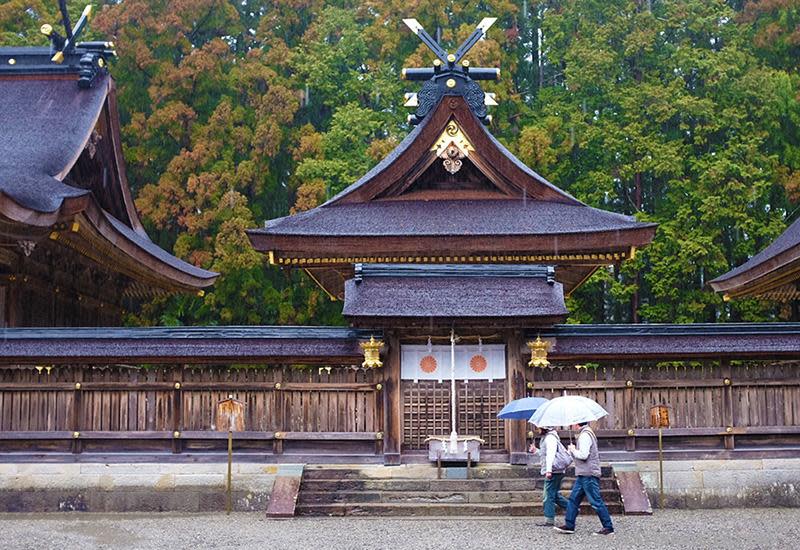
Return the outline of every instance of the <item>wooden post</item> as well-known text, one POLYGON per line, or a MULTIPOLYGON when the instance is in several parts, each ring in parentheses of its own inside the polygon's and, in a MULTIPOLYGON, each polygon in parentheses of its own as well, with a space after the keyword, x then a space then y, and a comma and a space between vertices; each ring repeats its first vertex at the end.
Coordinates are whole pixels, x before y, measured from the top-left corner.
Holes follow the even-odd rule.
POLYGON ((663 470, 663 452, 662 429, 663 429, 660 425, 658 428, 658 442, 659 464, 659 508, 664 510, 664 493, 663 470))
POLYGON ((383 367, 384 427, 383 441, 384 465, 399 465, 401 461, 402 429, 402 420, 401 367, 400 343, 398 333, 393 332, 387 332, 385 340, 388 346, 386 359, 383 367))
MULTIPOLYGON (((506 332, 506 351, 507 371, 506 402, 525 397, 526 393, 526 379, 525 370, 527 366, 522 357, 523 336, 520 330, 506 332)), ((526 449, 526 439, 527 427, 525 422, 519 421, 505 421, 505 428, 506 443, 509 453, 511 464, 526 464, 528 460, 526 449)))
POLYGON ((632 373, 636 370, 632 368, 622 369, 626 377, 626 383, 624 393, 624 426, 629 431, 625 441, 627 451, 636 451, 635 426, 635 413, 634 409, 635 403, 635 382, 632 377, 632 373))
POLYGON ((277 381, 274 386, 275 398, 275 405, 278 417, 276 423, 277 428, 273 442, 273 454, 283 454, 283 445, 282 434, 287 431, 288 419, 287 421, 285 392, 281 390, 282 384, 282 375, 281 377, 281 381, 277 381))
POLYGON ((172 441, 173 453, 182 453, 183 443, 180 436, 182 429, 183 395, 182 384, 182 369, 176 368, 173 372, 174 389, 173 392, 173 439, 172 441))
POLYGON ((82 452, 82 443, 80 439, 82 408, 82 393, 83 371, 81 367, 75 367, 75 388, 73 394, 73 405, 71 426, 73 431, 72 452, 77 454, 82 452))
POLYGON ((227 483, 226 506, 226 514, 230 515, 232 508, 232 463, 233 441, 232 429, 229 428, 228 433, 228 452, 227 475, 227 483))
POLYGON ((381 455, 383 452, 384 441, 383 443, 384 421, 384 389, 383 374, 379 373, 376 377, 379 381, 375 387, 375 391, 370 394, 374 400, 374 404, 373 408, 374 412, 374 430, 380 434, 380 438, 376 439, 375 450, 375 455, 381 455))
MULTIPOLYGON (((723 398, 722 402, 723 406, 722 417, 725 424, 726 432, 735 426, 735 422, 733 410, 732 373, 732 368, 729 359, 720 359, 721 372, 723 376, 723 398)), ((733 433, 724 436, 724 446, 726 450, 733 450, 735 447, 735 439, 733 433)))

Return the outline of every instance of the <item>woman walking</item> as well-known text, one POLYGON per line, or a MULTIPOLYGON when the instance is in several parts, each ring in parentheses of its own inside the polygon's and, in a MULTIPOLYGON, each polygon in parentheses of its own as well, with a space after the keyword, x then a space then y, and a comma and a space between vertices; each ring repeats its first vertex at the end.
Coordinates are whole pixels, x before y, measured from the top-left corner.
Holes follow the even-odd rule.
POLYGON ((540 433, 542 437, 539 450, 532 443, 530 451, 535 454, 539 454, 541 458, 541 473, 545 478, 544 486, 543 509, 544 521, 536 525, 542 526, 555 527, 556 506, 566 510, 568 504, 567 500, 560 492, 565 470, 572 463, 572 458, 562 444, 555 428, 547 427, 540 427, 540 433))

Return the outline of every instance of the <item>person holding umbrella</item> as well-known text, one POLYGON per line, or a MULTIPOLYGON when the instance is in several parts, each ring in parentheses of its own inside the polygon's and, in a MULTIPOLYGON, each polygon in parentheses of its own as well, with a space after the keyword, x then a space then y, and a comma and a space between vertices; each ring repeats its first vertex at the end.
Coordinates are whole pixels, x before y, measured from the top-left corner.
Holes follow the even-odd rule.
POLYGON ((566 510, 568 501, 561 495, 560 491, 566 468, 572 463, 572 457, 562 443, 555 428, 547 427, 542 427, 538 429, 542 437, 539 450, 532 443, 529 450, 534 454, 539 454, 541 458, 541 473, 545 478, 544 486, 543 509, 544 521, 536 525, 555 527, 556 506, 566 510))
POLYGON ((575 460, 575 467, 576 479, 571 492, 563 525, 554 529, 564 534, 574 534, 576 518, 579 512, 579 507, 585 496, 597 514, 602 524, 602 529, 595 533, 599 535, 608 535, 614 533, 614 527, 608 510, 602 498, 600 490, 600 481, 601 471, 597 439, 588 422, 581 422, 570 427, 573 429, 579 429, 578 445, 570 444, 568 450, 575 460))
POLYGON ((580 430, 577 446, 570 443, 568 450, 575 460, 576 479, 568 503, 564 524, 554 529, 567 535, 575 532, 575 524, 580 504, 586 496, 600 519, 603 528, 596 534, 607 535, 614 533, 612 520, 600 492, 600 482, 601 471, 597 438, 588 423, 608 415, 607 411, 593 400, 580 396, 565 395, 551 400, 539 407, 530 418, 530 422, 538 426, 568 426, 580 430))

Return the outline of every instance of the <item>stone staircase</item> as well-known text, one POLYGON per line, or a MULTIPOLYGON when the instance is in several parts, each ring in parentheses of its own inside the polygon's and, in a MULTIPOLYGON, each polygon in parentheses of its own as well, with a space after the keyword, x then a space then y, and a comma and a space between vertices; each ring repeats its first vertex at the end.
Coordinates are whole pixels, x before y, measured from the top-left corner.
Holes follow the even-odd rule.
MULTIPOLYGON (((489 464, 471 468, 468 480, 465 468, 442 468, 442 479, 437 479, 437 467, 428 465, 380 466, 307 466, 303 474, 296 511, 296 515, 311 516, 526 516, 541 515, 543 479, 537 468, 520 466, 489 464)), ((622 514, 620 494, 610 468, 603 468, 601 491, 611 514, 622 514)), ((567 497, 573 481, 571 471, 562 486, 562 493, 567 497)), ((585 499, 580 514, 593 513, 585 499)))

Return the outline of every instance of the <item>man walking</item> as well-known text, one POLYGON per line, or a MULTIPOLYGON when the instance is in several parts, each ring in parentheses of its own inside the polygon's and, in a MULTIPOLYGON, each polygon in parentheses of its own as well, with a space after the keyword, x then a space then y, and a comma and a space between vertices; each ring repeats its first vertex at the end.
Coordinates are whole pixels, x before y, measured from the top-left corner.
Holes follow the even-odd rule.
POLYGON ((613 524, 609 513, 600 493, 600 480, 601 472, 597 438, 587 422, 573 425, 572 429, 580 429, 577 446, 570 444, 568 450, 575 460, 575 467, 576 479, 568 503, 564 524, 554 529, 565 534, 573 534, 575 529, 575 522, 579 511, 579 507, 585 495, 602 523, 602 529, 595 534, 608 535, 614 532, 613 524))

